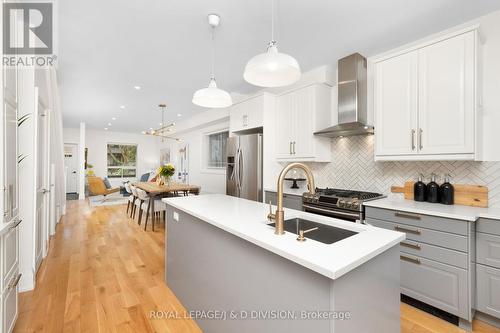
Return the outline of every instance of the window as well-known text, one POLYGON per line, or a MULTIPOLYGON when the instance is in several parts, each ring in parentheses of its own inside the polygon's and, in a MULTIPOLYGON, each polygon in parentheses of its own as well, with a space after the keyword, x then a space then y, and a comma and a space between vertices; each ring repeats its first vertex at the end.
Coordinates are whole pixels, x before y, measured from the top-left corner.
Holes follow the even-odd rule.
POLYGON ((137 157, 137 145, 129 144, 107 144, 107 174, 108 178, 136 177, 137 157))
POLYGON ((227 140, 229 135, 229 131, 221 131, 223 132, 212 133, 207 135, 208 148, 207 151, 207 162, 206 164, 207 168, 226 168, 226 163, 227 151, 226 153, 227 140))

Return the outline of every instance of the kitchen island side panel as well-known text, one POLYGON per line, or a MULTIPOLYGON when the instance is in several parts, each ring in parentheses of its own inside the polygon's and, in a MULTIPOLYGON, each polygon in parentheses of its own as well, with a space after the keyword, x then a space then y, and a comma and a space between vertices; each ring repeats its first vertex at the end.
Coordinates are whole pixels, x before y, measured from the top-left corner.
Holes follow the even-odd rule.
MULTIPOLYGON (((383 332, 399 332, 399 296, 395 307, 394 300, 381 297, 380 292, 388 290, 383 281, 379 282, 378 278, 392 273, 383 273, 370 267, 372 261, 379 265, 383 258, 391 259, 384 253, 335 281, 255 245, 175 208, 167 206, 166 257, 166 283, 188 311, 234 311, 239 314, 243 311, 250 316, 254 310, 263 314, 267 311, 286 311, 296 314, 298 318, 294 320, 284 319, 233 319, 219 320, 195 319, 204 332, 278 332, 331 332, 353 333, 364 327, 368 331, 375 332, 372 327, 384 327, 383 332), (353 311, 352 316, 363 322, 357 323, 347 320, 342 323, 326 319, 315 320, 311 319, 303 320, 300 317, 304 310, 309 314, 315 311, 353 311), (366 320, 366 305, 352 303, 359 300, 384 311, 379 317, 366 320), (354 283, 359 284, 348 286, 352 272, 354 283), (369 284, 375 274, 376 286, 369 284), (173 217, 174 210, 179 215, 178 222, 173 217), (347 295, 352 292, 358 293, 363 296, 347 295), (398 329, 394 330, 394 318, 398 329), (345 292, 338 290, 336 288, 345 288, 345 292), (396 310, 398 317, 393 318, 396 310)), ((399 275, 388 280, 390 298, 394 298, 394 290, 399 294, 399 275)), ((397 257, 393 262, 396 266, 399 262, 397 257)), ((388 272, 394 272, 383 265, 388 272)), ((399 273, 399 266, 394 270, 399 273)))

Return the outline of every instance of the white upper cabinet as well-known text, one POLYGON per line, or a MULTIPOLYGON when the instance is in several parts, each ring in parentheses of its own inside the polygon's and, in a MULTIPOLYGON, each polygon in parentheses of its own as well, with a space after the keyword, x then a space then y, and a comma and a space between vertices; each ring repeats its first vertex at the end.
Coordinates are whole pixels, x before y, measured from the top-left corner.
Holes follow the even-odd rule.
POLYGON ((375 133, 376 139, 375 156, 376 160, 474 160, 476 156, 476 67, 477 33, 476 29, 469 30, 402 51, 371 62, 373 66, 373 103, 375 119, 375 133))
POLYGON ((417 55, 414 53, 408 53, 378 63, 376 67, 375 98, 375 110, 377 111, 376 122, 376 155, 412 155, 417 154, 416 140, 417 122, 417 55))
POLYGON ((474 32, 469 32, 429 46, 418 51, 419 69, 419 121, 421 133, 420 154, 474 154, 475 96, 475 37, 474 32))
POLYGON ((316 136, 313 133, 331 125, 331 88, 323 84, 314 84, 309 86, 286 93, 277 97, 276 114, 276 159, 286 161, 306 161, 327 162, 331 161, 330 139, 316 136))
POLYGON ((262 93, 264 94, 257 95, 233 105, 230 109, 230 132, 239 132, 263 127, 263 115, 268 104, 268 99, 274 97, 267 93, 262 93))

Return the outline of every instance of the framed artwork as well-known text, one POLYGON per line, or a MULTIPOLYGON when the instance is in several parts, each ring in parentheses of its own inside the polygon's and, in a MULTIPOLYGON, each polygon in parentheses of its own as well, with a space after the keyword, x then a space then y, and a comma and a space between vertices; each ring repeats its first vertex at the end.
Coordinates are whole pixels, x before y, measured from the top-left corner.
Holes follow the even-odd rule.
POLYGON ((177 172, 178 177, 178 181, 179 181, 186 184, 189 183, 189 177, 188 179, 189 174, 188 170, 189 154, 188 144, 186 143, 181 143, 178 147, 178 163, 176 172, 177 172))
POLYGON ((164 165, 170 163, 171 163, 170 152, 170 148, 165 148, 160 150, 160 165, 164 165))

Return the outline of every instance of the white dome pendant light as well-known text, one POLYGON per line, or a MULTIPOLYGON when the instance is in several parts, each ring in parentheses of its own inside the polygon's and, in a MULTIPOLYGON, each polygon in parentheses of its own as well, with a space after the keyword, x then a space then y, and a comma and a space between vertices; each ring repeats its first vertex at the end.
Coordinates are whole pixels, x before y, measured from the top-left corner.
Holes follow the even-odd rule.
POLYGON ((283 53, 279 53, 277 47, 277 43, 274 38, 274 0, 272 0, 272 23, 271 40, 268 45, 267 52, 258 55, 249 60, 245 68, 244 75, 244 79, 251 84, 262 87, 280 87, 289 85, 295 83, 300 79, 301 75, 300 67, 296 59, 289 55, 283 53))
POLYGON ((208 87, 196 91, 193 96, 192 100, 193 104, 204 107, 209 108, 221 108, 228 107, 232 105, 232 99, 229 93, 221 89, 217 88, 214 71, 215 53, 214 40, 215 32, 215 28, 219 25, 220 21, 220 17, 215 14, 208 14, 208 22, 212 29, 211 35, 212 39, 212 53, 211 76, 210 81, 208 87))

